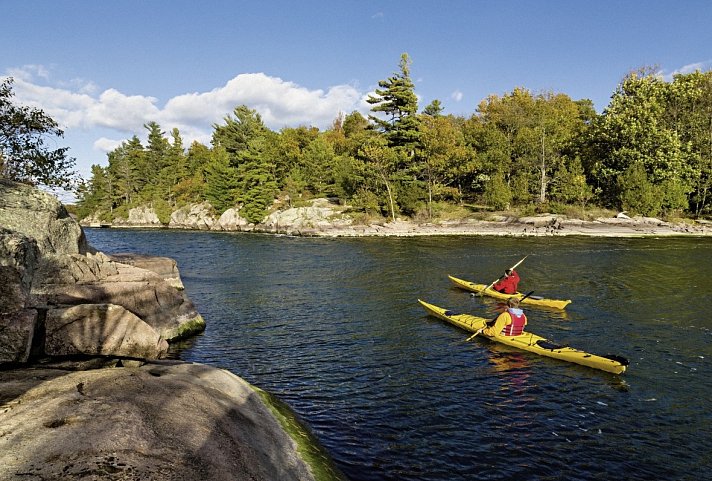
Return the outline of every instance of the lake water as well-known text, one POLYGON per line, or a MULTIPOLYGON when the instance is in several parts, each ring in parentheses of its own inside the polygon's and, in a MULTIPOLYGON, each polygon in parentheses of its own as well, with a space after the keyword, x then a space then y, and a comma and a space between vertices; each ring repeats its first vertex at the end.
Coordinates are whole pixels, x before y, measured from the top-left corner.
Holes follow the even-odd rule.
POLYGON ((144 230, 85 229, 90 243, 108 253, 135 252, 176 258, 187 293, 207 321, 207 331, 182 345, 176 357, 225 368, 285 400, 311 429, 350 480, 598 480, 709 479, 712 462, 712 240, 701 238, 606 239, 454 237, 322 239, 247 234, 144 230), (526 254, 530 255, 519 268, 522 291, 573 301, 565 312, 527 308, 529 331, 595 354, 616 354, 630 359, 629 371, 619 376, 510 349, 480 338, 464 343, 469 334, 431 317, 416 303, 418 298, 454 310, 493 317, 496 302, 453 288, 446 274, 487 284, 526 254))

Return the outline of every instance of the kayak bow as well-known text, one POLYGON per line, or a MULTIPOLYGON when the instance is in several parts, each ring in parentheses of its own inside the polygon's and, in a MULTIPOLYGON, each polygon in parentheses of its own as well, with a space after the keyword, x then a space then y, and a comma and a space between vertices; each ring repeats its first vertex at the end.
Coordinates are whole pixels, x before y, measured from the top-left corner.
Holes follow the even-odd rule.
MULTIPOLYGON (((514 297, 521 299, 524 298, 525 294, 518 292, 514 294, 505 294, 496 291, 483 284, 478 284, 455 277, 448 274, 449 279, 458 287, 472 292, 479 293, 492 297, 504 300, 514 297)), ((532 306, 553 308, 560 309, 565 309, 567 305, 571 303, 571 300, 559 300, 535 297, 529 297, 522 300, 522 304, 532 306)))
MULTIPOLYGON (((609 356, 601 356, 592 354, 566 346, 558 345, 529 331, 517 336, 505 336, 497 337, 482 335, 493 341, 543 356, 561 360, 616 374, 621 374, 626 370, 628 362, 625 358, 613 355, 609 356)), ((429 314, 470 332, 475 332, 485 326, 487 319, 467 314, 459 314, 418 299, 418 301, 429 314)))

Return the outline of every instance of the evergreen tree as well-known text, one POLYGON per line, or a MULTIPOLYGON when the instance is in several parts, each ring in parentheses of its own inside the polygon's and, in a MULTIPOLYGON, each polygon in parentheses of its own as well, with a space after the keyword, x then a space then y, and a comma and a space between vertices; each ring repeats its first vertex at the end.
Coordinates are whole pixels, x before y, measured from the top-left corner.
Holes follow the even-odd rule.
POLYGON ((388 79, 377 82, 380 88, 375 90, 375 95, 369 95, 367 102, 372 105, 371 111, 375 113, 380 112, 386 114, 386 121, 374 115, 368 116, 386 136, 390 148, 403 149, 408 157, 412 157, 419 138, 419 121, 417 115, 417 97, 414 91, 414 85, 410 77, 410 67, 411 61, 407 53, 402 53, 399 66, 401 70, 388 79))
POLYGON ((424 108, 423 113, 424 114, 431 117, 437 117, 442 115, 443 109, 441 102, 438 99, 434 99, 429 105, 424 108))
POLYGON ((228 154, 224 148, 217 147, 212 150, 212 154, 210 159, 204 168, 205 183, 204 188, 204 196, 216 210, 218 213, 222 213, 226 210, 234 206, 237 198, 238 177, 236 168, 232 166, 228 154))
POLYGON ((248 149, 250 141, 257 137, 264 136, 266 129, 260 116, 255 110, 249 109, 246 105, 242 105, 235 108, 233 112, 234 117, 229 115, 224 118, 225 124, 221 125, 213 124, 214 131, 212 138, 212 143, 214 147, 222 146, 234 162, 238 153, 248 149))

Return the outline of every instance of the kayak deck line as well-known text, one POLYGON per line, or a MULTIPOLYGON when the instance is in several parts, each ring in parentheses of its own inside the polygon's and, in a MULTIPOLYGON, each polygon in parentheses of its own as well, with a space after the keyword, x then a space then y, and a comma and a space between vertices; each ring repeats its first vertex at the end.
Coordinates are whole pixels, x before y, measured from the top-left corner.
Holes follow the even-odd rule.
MULTIPOLYGON (((518 336, 488 336, 482 333, 482 336, 499 343, 543 356, 561 360, 616 374, 624 373, 629 363, 627 359, 616 355, 597 355, 589 353, 564 345, 560 345, 528 331, 518 336)), ((470 332, 475 332, 486 326, 487 319, 469 314, 459 314, 418 299, 418 301, 429 314, 470 332)))
POLYGON ((514 294, 507 294, 498 292, 484 284, 479 284, 455 277, 456 276, 448 275, 448 278, 459 288, 472 292, 479 293, 495 298, 505 300, 515 296, 520 299, 522 304, 531 306, 560 309, 563 310, 573 301, 570 300, 563 300, 549 299, 538 296, 529 296, 525 298, 525 294, 518 292, 514 294))

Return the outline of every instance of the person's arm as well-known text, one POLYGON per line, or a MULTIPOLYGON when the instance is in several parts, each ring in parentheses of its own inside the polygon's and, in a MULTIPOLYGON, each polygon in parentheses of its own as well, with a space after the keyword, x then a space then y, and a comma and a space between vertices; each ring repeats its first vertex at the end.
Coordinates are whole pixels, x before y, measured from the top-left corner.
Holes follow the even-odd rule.
POLYGON ((487 336, 495 337, 499 335, 507 324, 511 323, 511 317, 507 311, 505 311, 496 318, 495 322, 492 326, 486 327, 481 332, 487 336))
POLYGON ((516 286, 520 280, 520 276, 519 275, 516 271, 512 271, 511 278, 511 282, 516 286))

